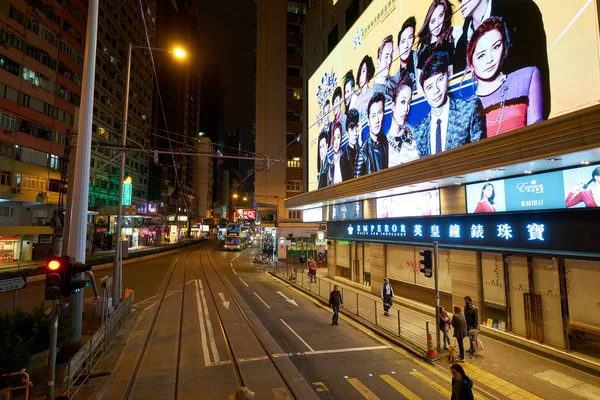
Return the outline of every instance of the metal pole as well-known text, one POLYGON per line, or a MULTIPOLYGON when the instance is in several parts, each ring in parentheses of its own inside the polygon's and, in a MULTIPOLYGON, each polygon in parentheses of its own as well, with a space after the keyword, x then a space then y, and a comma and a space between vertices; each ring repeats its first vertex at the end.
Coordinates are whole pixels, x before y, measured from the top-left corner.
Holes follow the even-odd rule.
MULTIPOLYGON (((125 170, 126 152, 122 150, 121 155, 119 183, 118 212, 116 233, 117 237, 117 248, 115 253, 113 292, 113 307, 116 308, 120 301, 121 288, 120 286, 122 270, 122 252, 121 239, 123 196, 123 185, 125 170)), ((127 70, 125 94, 122 130, 122 145, 125 149, 126 144, 128 120, 128 110, 131 72, 132 47, 132 43, 129 43, 128 52, 127 70)))
POLYGON ((439 309, 440 305, 439 288, 439 276, 438 259, 439 261, 438 254, 438 242, 434 240, 433 244, 434 252, 434 270, 435 292, 435 314, 436 318, 435 323, 437 327, 436 331, 437 353, 441 352, 440 335, 440 327, 438 326, 440 317, 440 313, 439 309))
POLYGON ((51 325, 50 330, 50 344, 48 364, 47 400, 54 400, 55 374, 56 358, 57 346, 58 324, 58 314, 57 310, 58 308, 59 300, 53 300, 52 313, 51 325))
MULTIPOLYGON (((94 89, 99 0, 90 0, 88 4, 88 13, 83 75, 81 102, 78 125, 78 134, 75 173, 72 177, 73 191, 74 195, 71 201, 71 215, 68 242, 68 255, 74 257, 76 262, 85 263, 86 250, 87 218, 89 189, 90 160, 91 156, 92 129, 94 89)), ((83 290, 71 296, 73 331, 71 342, 77 345, 81 339, 81 330, 83 311, 83 290)), ((79 273, 76 279, 82 279, 83 275, 79 273)))

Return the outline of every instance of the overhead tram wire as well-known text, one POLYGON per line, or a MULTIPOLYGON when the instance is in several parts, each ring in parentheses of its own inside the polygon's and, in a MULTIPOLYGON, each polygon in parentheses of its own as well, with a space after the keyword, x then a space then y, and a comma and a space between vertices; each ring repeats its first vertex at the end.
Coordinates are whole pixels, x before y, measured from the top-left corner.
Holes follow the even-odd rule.
MULTIPOLYGON (((286 150, 290 146, 297 142, 298 138, 300 138, 309 133, 310 129, 317 125, 324 119, 330 117, 324 115, 318 119, 301 133, 297 134, 296 138, 284 146, 283 148, 272 155, 271 158, 275 157, 286 150)), ((457 9, 440 23, 442 25, 448 20, 452 21, 452 17, 457 13, 460 12, 460 7, 457 9)), ((417 36, 415 31, 415 41, 413 44, 413 48, 418 46, 420 43, 417 36)), ((474 0, 465 0, 460 4, 467 4, 474 0)), ((355 89, 353 94, 360 94, 359 89, 355 89)), ((399 55, 391 61, 392 63, 398 59, 401 56, 399 55)), ((384 69, 375 72, 374 75, 375 76, 384 69)), ((431 35, 431 32, 428 34, 431 35)))

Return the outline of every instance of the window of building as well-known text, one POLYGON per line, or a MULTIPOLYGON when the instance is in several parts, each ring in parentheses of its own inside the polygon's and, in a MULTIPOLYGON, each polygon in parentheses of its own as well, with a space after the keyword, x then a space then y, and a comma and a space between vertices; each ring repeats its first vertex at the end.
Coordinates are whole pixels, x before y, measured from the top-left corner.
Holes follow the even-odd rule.
POLYGON ((13 34, 7 30, 1 28, 0 33, 0 41, 15 48, 20 51, 23 51, 23 41, 20 37, 13 34))
POLYGON ((62 166, 61 159, 60 157, 56 155, 50 154, 49 161, 49 165, 51 169, 59 170, 62 166))
POLYGON ((41 87, 46 90, 50 92, 55 92, 59 94, 54 83, 50 81, 50 79, 41 73, 37 73, 30 69, 26 67, 23 68, 22 76, 24 80, 36 86, 41 87))
POLYGON ((301 78, 301 68, 299 67, 292 67, 288 66, 287 69, 287 76, 290 77, 301 78))
POLYGON ((287 110, 286 113, 286 120, 292 122, 299 122, 301 121, 301 117, 300 112, 291 110, 287 110))
POLYGON ((24 19, 25 21, 24 15, 23 13, 11 5, 9 8, 9 17, 17 22, 22 25, 24 24, 24 19))
POLYGON ((292 56, 301 56, 301 48, 297 46, 288 44, 286 48, 287 55, 292 56))
POLYGON ((288 180, 287 183, 287 191, 290 192, 298 192, 302 191, 302 181, 296 180, 288 180))
POLYGON ((7 218, 13 218, 14 216, 14 208, 12 207, 0 207, 0 217, 7 218))
POLYGON ((11 173, 7 171, 0 171, 0 185, 7 186, 11 186, 11 173))
POLYGON ((61 181, 57 179, 50 179, 49 182, 49 191, 52 192, 60 192, 61 181))
POLYGON ((18 76, 19 74, 20 64, 3 55, 0 55, 0 68, 1 68, 5 70, 14 75, 18 76))
POLYGON ((337 44, 339 39, 338 36, 338 25, 336 24, 333 29, 332 29, 328 35, 328 53, 330 53, 334 49, 337 44))
POLYGON ((301 95, 301 89, 295 88, 287 88, 287 97, 288 99, 301 100, 302 96, 301 95))
POLYGON ((288 144, 295 143, 293 144, 300 143, 301 138, 299 134, 291 133, 287 133, 286 136, 286 143, 288 144))
POLYGON ((0 114, 0 126, 13 130, 15 129, 16 125, 16 117, 12 115, 2 112, 0 114))
POLYGON ((298 220, 302 218, 301 211, 294 210, 290 210, 289 212, 288 210, 288 215, 289 219, 291 219, 298 220))
POLYGON ((3 85, 5 84, 0 83, 0 97, 15 103, 18 101, 18 96, 19 92, 15 89, 9 86, 3 85))
POLYGON ((346 31, 350 31, 350 29, 355 22, 358 18, 360 14, 359 4, 359 0, 352 0, 352 1, 348 7, 345 12, 346 22, 346 31))
POLYGON ((287 12, 297 14, 306 14, 307 10, 307 8, 306 4, 296 3, 292 2, 288 2, 287 8, 287 12))
POLYGON ((287 167, 290 168, 301 168, 301 162, 299 157, 292 157, 294 158, 289 158, 287 162, 287 167))

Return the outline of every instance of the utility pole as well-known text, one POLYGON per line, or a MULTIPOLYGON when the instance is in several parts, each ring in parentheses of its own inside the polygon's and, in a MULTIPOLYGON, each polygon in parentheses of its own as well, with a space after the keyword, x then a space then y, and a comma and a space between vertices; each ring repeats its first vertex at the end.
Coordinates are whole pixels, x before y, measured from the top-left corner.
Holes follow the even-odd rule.
MULTIPOLYGON (((435 305, 436 327, 439 323, 440 317, 440 310, 439 281, 438 244, 437 240, 433 242, 434 256, 434 278, 435 284, 434 282, 435 288, 435 305)), ((436 330, 437 353, 441 352, 440 337, 440 328, 439 326, 436 330)))
MULTIPOLYGON (((78 127, 77 149, 75 160, 75 174, 71 178, 68 186, 73 186, 73 195, 70 200, 71 206, 70 226, 68 240, 68 255, 74 258, 76 262, 85 263, 89 185, 90 164, 91 152, 95 69, 99 0, 88 0, 88 13, 81 99, 78 127)), ((83 307, 83 290, 71 296, 71 304, 73 328, 73 334, 71 342, 76 345, 80 343, 81 338, 83 307)), ((82 274, 78 274, 77 279, 82 279, 82 274)))

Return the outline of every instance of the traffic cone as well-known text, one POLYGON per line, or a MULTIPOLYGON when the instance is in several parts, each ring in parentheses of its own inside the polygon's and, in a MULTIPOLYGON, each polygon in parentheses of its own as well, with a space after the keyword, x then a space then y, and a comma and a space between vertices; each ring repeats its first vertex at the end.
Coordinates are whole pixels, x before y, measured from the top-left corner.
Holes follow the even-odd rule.
POLYGON ((427 337, 427 346, 428 350, 427 351, 426 357, 432 360, 437 359, 437 352, 435 346, 433 342, 432 335, 430 332, 427 337))

